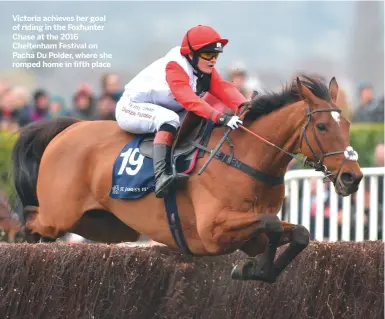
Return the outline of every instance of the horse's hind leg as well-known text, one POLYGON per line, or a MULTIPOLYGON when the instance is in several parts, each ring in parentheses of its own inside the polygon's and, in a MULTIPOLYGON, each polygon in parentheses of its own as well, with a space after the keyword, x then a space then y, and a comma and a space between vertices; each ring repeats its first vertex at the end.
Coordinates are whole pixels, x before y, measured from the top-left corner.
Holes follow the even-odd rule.
POLYGON ((29 230, 27 230, 25 236, 25 240, 26 238, 27 243, 31 243, 48 242, 55 242, 56 240, 56 238, 54 238, 44 237, 37 233, 33 233, 29 230))
POLYGON ((260 225, 257 230, 257 232, 264 232, 266 235, 268 240, 261 260, 257 260, 254 258, 243 260, 236 266, 234 268, 231 275, 233 279, 248 280, 260 280, 268 282, 275 282, 276 278, 273 266, 277 248, 282 234, 284 230, 280 220, 276 215, 270 214, 265 214, 260 216, 260 225))
POLYGON ((49 242, 54 242, 60 235, 54 227, 50 226, 45 226, 41 221, 40 211, 39 213, 40 208, 36 206, 26 206, 24 209, 24 214, 26 222, 25 226, 26 240, 28 243, 49 242))
POLYGON ((94 241, 106 243, 135 242, 140 238, 140 234, 136 231, 124 223, 111 213, 100 208, 99 210, 91 210, 86 212, 80 219, 78 223, 72 232, 77 234, 87 239, 94 241))
POLYGON ((41 235, 33 230, 33 223, 35 220, 38 213, 38 207, 36 206, 26 206, 24 209, 24 217, 26 221, 25 230, 25 240, 29 243, 36 243, 40 241, 41 237, 41 235))
POLYGON ((40 241, 41 237, 40 235, 36 233, 32 233, 30 230, 26 230, 25 237, 25 238, 28 244, 29 243, 38 243, 40 241))

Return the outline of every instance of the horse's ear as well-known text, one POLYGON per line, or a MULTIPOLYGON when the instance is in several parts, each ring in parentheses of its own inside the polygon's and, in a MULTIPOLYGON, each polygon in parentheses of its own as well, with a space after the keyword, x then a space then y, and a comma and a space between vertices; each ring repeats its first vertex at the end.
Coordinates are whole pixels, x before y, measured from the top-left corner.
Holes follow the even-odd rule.
POLYGON ((297 77, 296 79, 298 91, 301 98, 303 100, 310 104, 312 103, 314 96, 312 92, 305 86, 301 83, 300 79, 297 77))
POLYGON ((335 77, 333 77, 330 82, 329 85, 329 91, 331 98, 334 103, 336 103, 337 98, 338 94, 339 88, 337 81, 335 77))

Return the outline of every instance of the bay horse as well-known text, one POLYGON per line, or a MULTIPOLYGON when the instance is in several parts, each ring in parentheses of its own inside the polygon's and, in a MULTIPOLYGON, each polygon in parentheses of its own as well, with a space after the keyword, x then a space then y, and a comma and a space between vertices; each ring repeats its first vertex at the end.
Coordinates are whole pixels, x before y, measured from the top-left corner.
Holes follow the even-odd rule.
MULTIPOLYGON (((186 184, 176 190, 176 201, 185 243, 191 254, 198 256, 227 254, 239 249, 249 256, 234 267, 231 274, 234 280, 261 280, 272 284, 287 266, 309 244, 309 232, 305 227, 281 221, 277 215, 285 197, 284 176, 293 154, 303 154, 315 168, 325 173, 335 186, 335 190, 339 195, 347 196, 357 191, 362 175, 355 153, 349 145, 349 121, 344 118, 335 104, 338 92, 338 83, 333 77, 328 86, 318 79, 302 76, 283 88, 281 92, 264 94, 245 104, 247 108, 243 116, 245 126, 230 132, 231 143, 224 143, 222 152, 234 152, 235 159, 226 163, 214 158, 201 175, 196 174, 208 158, 208 154, 199 159, 186 184), (268 183, 254 177, 259 174, 269 177, 278 183, 268 183), (275 260, 277 246, 289 245, 275 260), (254 258, 261 253, 261 259, 254 258)), ((26 228, 31 235, 29 241, 54 240, 68 232, 76 233, 91 240, 109 243, 136 241, 142 234, 173 249, 180 249, 170 230, 164 203, 152 193, 135 200, 114 199, 109 196, 112 184, 112 169, 115 160, 124 146, 136 136, 120 130, 115 121, 82 121, 70 118, 60 118, 30 124, 22 129, 13 150, 14 182, 19 196, 25 208, 26 228)), ((213 149, 223 137, 223 128, 214 127, 206 149, 213 149)))

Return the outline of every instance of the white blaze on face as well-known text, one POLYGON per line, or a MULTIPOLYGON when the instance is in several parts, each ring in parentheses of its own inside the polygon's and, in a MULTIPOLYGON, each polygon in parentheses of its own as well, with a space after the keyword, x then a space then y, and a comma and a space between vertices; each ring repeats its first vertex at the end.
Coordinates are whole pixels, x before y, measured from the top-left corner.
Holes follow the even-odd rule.
POLYGON ((334 112, 336 111, 332 112, 331 113, 331 114, 333 118, 337 123, 338 124, 340 124, 340 116, 339 112, 334 112))

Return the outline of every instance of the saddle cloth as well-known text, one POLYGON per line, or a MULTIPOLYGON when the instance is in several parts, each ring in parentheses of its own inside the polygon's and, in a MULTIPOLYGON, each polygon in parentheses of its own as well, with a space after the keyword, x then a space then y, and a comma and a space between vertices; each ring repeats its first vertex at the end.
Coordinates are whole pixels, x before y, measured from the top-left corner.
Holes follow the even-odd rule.
MULTIPOLYGON (((155 190, 155 183, 151 148, 152 149, 153 136, 143 135, 139 135, 126 144, 119 154, 114 163, 112 175, 112 184, 109 196, 115 199, 138 199, 155 190)), ((186 147, 186 143, 182 143, 173 151, 176 170, 183 173, 188 174, 194 169, 197 159, 204 154, 191 143, 190 147, 186 147)), ((197 138, 192 140, 205 143, 209 136, 213 127, 209 122, 208 125, 205 123, 196 129, 200 132, 195 132, 197 138)))
POLYGON ((139 152, 139 145, 144 136, 137 136, 127 144, 124 147, 115 161, 113 168, 112 181, 112 185, 110 193, 110 197, 116 199, 134 199, 139 198, 150 192, 154 191, 155 187, 154 179, 153 162, 151 158, 146 157, 139 152))

